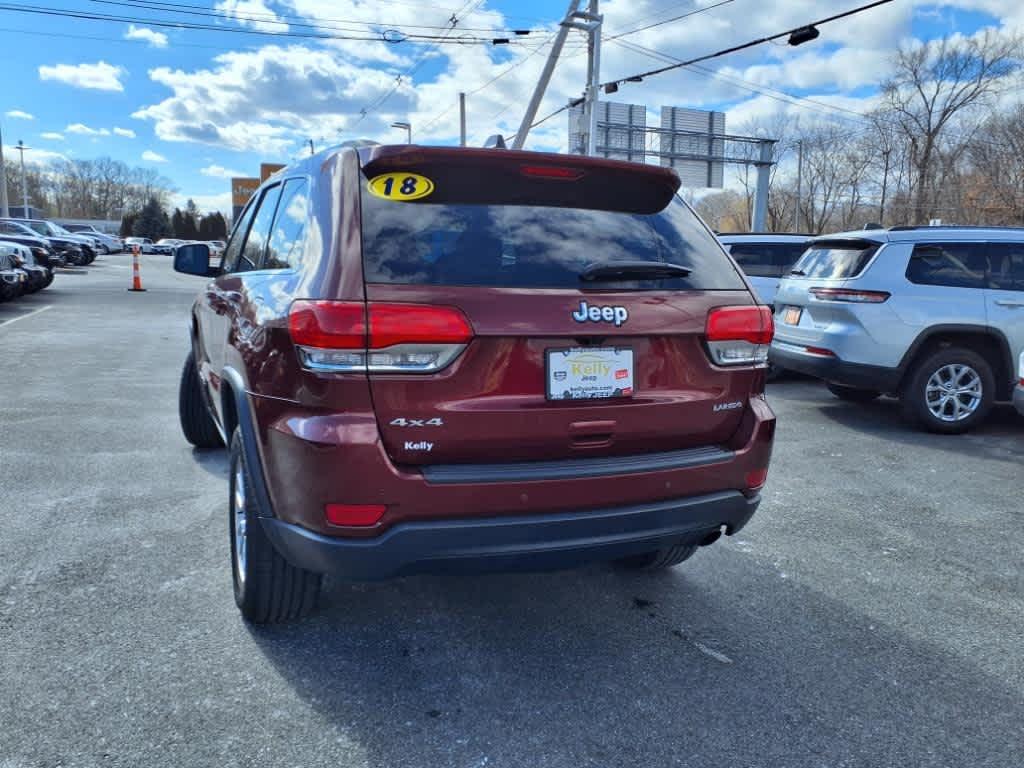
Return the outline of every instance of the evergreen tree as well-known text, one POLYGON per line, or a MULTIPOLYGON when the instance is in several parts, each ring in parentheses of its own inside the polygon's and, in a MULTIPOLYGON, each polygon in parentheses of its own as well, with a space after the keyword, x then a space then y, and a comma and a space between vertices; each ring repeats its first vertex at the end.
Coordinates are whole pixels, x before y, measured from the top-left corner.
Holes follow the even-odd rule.
POLYGON ((147 237, 156 240, 166 236, 171 230, 168 214, 156 197, 151 197, 139 213, 133 224, 133 234, 138 237, 147 237))
POLYGON ((183 214, 183 233, 180 238, 190 240, 195 240, 199 239, 199 226, 201 214, 193 199, 188 199, 183 214))
POLYGON ((175 208, 171 216, 171 230, 174 237, 180 239, 187 239, 184 233, 185 231, 184 216, 180 209, 175 208))
POLYGON ((133 235, 134 225, 138 215, 137 213, 128 213, 123 215, 119 232, 121 237, 129 237, 133 235))

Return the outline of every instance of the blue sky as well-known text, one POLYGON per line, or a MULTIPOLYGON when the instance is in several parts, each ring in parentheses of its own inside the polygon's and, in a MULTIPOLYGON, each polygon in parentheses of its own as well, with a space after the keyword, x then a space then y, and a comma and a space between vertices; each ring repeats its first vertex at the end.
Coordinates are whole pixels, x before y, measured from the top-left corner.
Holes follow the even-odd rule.
MULTIPOLYGON (((21 139, 34 150, 25 158, 44 162, 58 155, 86 158, 107 155, 134 165, 152 166, 173 181, 181 197, 194 196, 204 209, 227 208, 228 175, 255 174, 261 161, 288 161, 314 139, 318 146, 357 136, 396 141, 402 136, 388 127, 392 120, 410 120, 419 141, 449 143, 457 139, 457 92, 468 90, 470 137, 476 143, 491 133, 514 131, 545 56, 553 25, 564 11, 564 0, 440 0, 444 7, 424 0, 225 0, 218 3, 190 0, 183 15, 139 6, 139 0, 108 4, 83 0, 42 0, 43 7, 132 18, 137 21, 94 21, 0 11, 0 42, 5 54, 0 109, 5 147, 21 139), (358 36, 390 27, 407 33, 440 34, 455 13, 461 36, 489 38, 508 28, 532 29, 514 48, 475 44, 431 48, 423 44, 250 36, 229 29, 299 32, 329 26, 358 36), (159 28, 152 20, 178 20, 215 26, 214 31, 159 28)), ((969 35, 986 26, 1020 29, 1024 16, 1018 0, 956 0, 942 4, 899 1, 823 28, 819 40, 796 49, 774 43, 708 63, 720 76, 679 71, 623 88, 614 99, 657 107, 663 104, 727 110, 730 129, 802 108, 758 92, 763 87, 855 111, 868 109, 895 46, 951 34, 969 35)), ((661 24, 623 39, 679 58, 698 55, 859 5, 862 0, 785 0, 771 4, 758 0, 735 0, 687 19, 661 24)), ((711 5, 714 0, 604 0, 607 37, 711 5)), ((579 37, 572 36, 542 109, 544 115, 581 91, 586 70, 579 37)), ((614 43, 605 45, 602 72, 605 80, 660 65, 648 54, 614 43)), ((531 148, 564 150, 568 123, 562 115, 535 132, 531 148)), ((820 119, 827 111, 816 107, 809 112, 820 119)))

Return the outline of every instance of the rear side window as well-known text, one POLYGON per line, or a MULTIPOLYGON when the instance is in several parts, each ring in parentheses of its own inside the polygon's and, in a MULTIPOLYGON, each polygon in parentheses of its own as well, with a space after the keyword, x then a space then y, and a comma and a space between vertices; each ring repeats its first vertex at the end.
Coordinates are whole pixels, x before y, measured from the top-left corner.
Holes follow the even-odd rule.
POLYGON ((789 271, 803 253, 806 247, 804 243, 758 243, 734 242, 729 247, 729 252, 747 276, 760 277, 781 277, 789 271))
POLYGON ((992 288, 1005 290, 1024 291, 1024 243, 989 243, 989 257, 990 269, 989 284, 992 288))
POLYGON ((717 242, 685 204, 675 197, 662 212, 647 214, 540 205, 501 205, 405 203, 379 198, 363 191, 362 210, 364 275, 367 282, 410 284, 485 286, 537 288, 581 288, 580 272, 590 264, 623 261, 652 261, 679 264, 693 270, 687 278, 602 282, 599 287, 656 290, 744 290, 743 282, 717 242))
POLYGON ((843 279, 856 277, 861 273, 879 247, 878 243, 866 241, 818 241, 811 244, 795 264, 789 274, 799 277, 822 279, 843 279))
POLYGON ((985 245, 981 243, 933 243, 915 245, 906 273, 907 280, 916 284, 971 288, 984 288, 986 283, 987 262, 985 245))

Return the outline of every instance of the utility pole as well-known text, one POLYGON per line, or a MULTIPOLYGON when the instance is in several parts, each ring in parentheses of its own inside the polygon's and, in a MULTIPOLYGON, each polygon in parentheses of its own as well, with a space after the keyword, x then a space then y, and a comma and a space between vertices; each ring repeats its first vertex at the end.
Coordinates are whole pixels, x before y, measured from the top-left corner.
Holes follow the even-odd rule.
POLYGON ((885 209, 887 192, 887 183, 890 166, 890 155, 892 150, 888 148, 883 150, 884 166, 879 213, 879 225, 884 226, 885 209))
POLYGON ((770 186, 770 174, 773 163, 774 140, 760 140, 760 148, 759 159, 755 164, 757 172, 757 183, 754 201, 754 207, 751 225, 751 230, 755 232, 764 232, 766 228, 768 201, 770 186))
POLYGON ((797 233, 801 232, 800 221, 801 215, 800 208, 802 200, 802 181, 803 159, 803 139, 797 141, 798 153, 798 163, 796 189, 796 198, 794 216, 794 232, 797 233))
POLYGON ((465 147, 467 143, 466 112, 465 92, 459 92, 459 99, 460 125, 460 146, 465 147))
POLYGON ((21 163, 21 180, 23 203, 24 208, 22 214, 25 218, 29 218, 28 205, 27 180, 25 170, 24 155, 24 151, 31 148, 25 146, 20 139, 16 147, 20 154, 21 163))
POLYGON ((540 76, 512 145, 512 149, 522 150, 536 115, 569 32, 575 23, 574 18, 578 8, 582 0, 570 0, 566 14, 557 33, 547 60, 540 76))
POLYGON ((599 12, 599 0, 590 0, 587 15, 576 14, 586 20, 585 24, 580 26, 588 32, 588 78, 584 106, 586 133, 583 149, 583 154, 590 156, 596 155, 597 140, 598 108, 600 85, 600 65, 602 18, 599 12))
POLYGON ((2 131, 0 131, 0 217, 7 218, 9 215, 8 196, 6 174, 5 166, 3 156, 3 150, 2 131))

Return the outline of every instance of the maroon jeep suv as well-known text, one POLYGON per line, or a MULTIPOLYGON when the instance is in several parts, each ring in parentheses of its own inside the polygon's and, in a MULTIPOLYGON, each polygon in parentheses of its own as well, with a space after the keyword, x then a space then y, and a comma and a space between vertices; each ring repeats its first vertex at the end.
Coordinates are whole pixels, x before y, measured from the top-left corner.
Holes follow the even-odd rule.
POLYGON ((237 221, 218 267, 211 266, 206 245, 182 245, 174 258, 177 271, 211 277, 191 312, 191 348, 181 376, 180 415, 185 437, 197 447, 230 446, 229 520, 236 602, 247 619, 266 623, 304 615, 314 604, 324 572, 356 581, 450 569, 552 569, 605 559, 643 570, 676 565, 719 537, 742 529, 758 505, 770 458, 776 420, 763 395, 772 319, 706 226, 676 194, 680 179, 669 169, 594 158, 486 149, 363 145, 330 149, 281 171, 263 183, 237 221))

